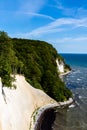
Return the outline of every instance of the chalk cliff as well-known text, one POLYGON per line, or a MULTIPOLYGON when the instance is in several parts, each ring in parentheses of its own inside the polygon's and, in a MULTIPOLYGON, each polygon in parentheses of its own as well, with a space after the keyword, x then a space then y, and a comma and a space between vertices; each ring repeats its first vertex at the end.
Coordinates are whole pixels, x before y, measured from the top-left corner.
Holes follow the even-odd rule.
POLYGON ((60 61, 57 59, 56 58, 57 68, 58 72, 60 73, 64 73, 64 64, 62 60, 60 61))
POLYGON ((35 110, 36 109, 48 104, 52 103, 56 103, 56 101, 51 98, 41 90, 36 89, 34 88, 27 82, 26 81, 24 77, 19 75, 16 75, 16 81, 13 83, 18 87, 15 89, 10 89, 6 87, 3 88, 4 94, 3 96, 2 91, 2 85, 0 81, 0 130, 29 130, 31 117, 32 114, 35 110))

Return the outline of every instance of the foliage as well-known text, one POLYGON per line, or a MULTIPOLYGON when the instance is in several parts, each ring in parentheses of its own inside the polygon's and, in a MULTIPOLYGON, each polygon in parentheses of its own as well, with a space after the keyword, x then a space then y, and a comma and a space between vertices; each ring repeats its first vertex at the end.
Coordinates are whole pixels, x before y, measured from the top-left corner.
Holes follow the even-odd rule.
POLYGON ((24 39, 10 38, 6 35, 8 34, 4 32, 0 32, 0 72, 0 76, 4 85, 9 86, 11 86, 12 80, 11 74, 23 74, 28 82, 36 88, 42 89, 44 91, 50 96, 58 101, 68 100, 67 99, 72 95, 69 89, 66 88, 64 83, 60 80, 57 70, 56 59, 59 58, 62 60, 64 60, 57 52, 53 46, 43 41, 33 40, 24 39), (4 33, 4 37, 3 39, 2 35, 4 33))
POLYGON ((65 64, 65 68, 66 72, 67 70, 71 71, 71 67, 69 65, 65 64))
POLYGON ((13 46, 11 38, 8 37, 7 33, 3 32, 0 32, 0 75, 2 82, 2 87, 5 86, 12 87, 12 82, 14 79, 11 75, 11 74, 15 74, 17 71, 19 63, 18 59, 15 55, 15 53, 13 49, 13 46))

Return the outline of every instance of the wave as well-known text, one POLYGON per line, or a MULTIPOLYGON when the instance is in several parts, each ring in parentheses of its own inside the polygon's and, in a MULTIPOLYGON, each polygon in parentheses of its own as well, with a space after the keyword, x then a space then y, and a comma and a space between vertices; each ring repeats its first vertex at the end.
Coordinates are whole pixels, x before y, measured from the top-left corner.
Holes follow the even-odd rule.
POLYGON ((70 108, 74 108, 75 106, 75 104, 73 104, 68 107, 70 108))

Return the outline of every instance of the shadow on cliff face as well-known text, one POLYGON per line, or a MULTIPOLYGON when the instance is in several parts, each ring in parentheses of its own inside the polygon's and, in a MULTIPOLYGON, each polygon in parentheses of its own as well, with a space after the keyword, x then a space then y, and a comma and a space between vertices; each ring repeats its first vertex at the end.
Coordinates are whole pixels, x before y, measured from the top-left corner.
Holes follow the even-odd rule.
POLYGON ((35 130, 52 130, 52 125, 55 119, 56 115, 54 109, 47 109, 49 110, 45 110, 40 117, 36 126, 35 130))

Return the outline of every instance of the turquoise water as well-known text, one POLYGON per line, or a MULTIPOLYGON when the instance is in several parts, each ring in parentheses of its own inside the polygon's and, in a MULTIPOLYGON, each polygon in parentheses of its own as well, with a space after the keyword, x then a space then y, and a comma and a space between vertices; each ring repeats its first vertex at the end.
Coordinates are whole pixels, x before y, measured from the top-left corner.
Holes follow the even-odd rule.
POLYGON ((75 103, 71 106, 70 107, 70 108, 59 110, 57 110, 56 114, 56 118, 53 125, 53 130, 87 130, 87 54, 82 54, 84 55, 78 54, 62 54, 62 55, 65 59, 66 62, 71 66, 72 70, 72 72, 66 76, 63 77, 63 79, 65 82, 67 87, 70 88, 73 94, 75 101, 75 103))

